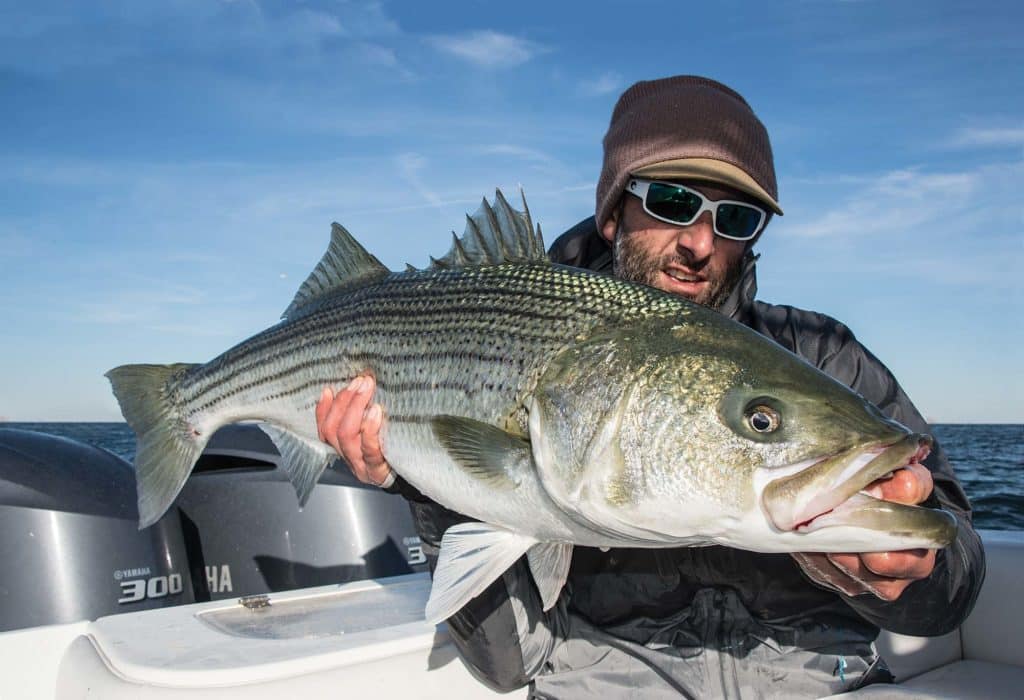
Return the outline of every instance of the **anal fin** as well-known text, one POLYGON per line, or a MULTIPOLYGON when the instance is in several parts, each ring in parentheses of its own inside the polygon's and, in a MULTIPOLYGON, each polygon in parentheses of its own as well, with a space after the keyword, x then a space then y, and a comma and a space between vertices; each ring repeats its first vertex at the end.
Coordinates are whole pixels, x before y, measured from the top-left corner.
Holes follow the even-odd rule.
POLYGON ((270 438, 281 454, 281 464, 296 491, 301 506, 305 505, 314 487, 326 468, 338 457, 330 446, 301 437, 292 432, 268 423, 261 423, 260 427, 270 438))
POLYGON ((528 550, 537 543, 535 539, 484 523, 472 522, 457 524, 446 531, 443 537, 439 558, 434 574, 432 590, 426 606, 425 617, 430 623, 438 623, 453 615, 472 599, 481 593, 519 559, 528 550))
POLYGON ((527 553, 530 569, 542 599, 543 610, 547 611, 555 604, 567 578, 572 558, 573 545, 568 543, 546 542, 533 546, 527 553))

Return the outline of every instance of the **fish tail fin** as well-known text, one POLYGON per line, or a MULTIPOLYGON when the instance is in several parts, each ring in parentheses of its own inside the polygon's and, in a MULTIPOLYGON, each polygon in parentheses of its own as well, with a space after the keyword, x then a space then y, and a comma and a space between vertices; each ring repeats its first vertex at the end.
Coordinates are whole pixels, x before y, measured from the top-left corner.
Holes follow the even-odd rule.
POLYGON ((117 367, 106 373, 125 419, 137 436, 135 463, 140 530, 153 524, 164 514, 182 488, 213 430, 200 432, 190 424, 170 398, 170 390, 182 374, 196 365, 185 364, 159 365, 137 364, 117 367))

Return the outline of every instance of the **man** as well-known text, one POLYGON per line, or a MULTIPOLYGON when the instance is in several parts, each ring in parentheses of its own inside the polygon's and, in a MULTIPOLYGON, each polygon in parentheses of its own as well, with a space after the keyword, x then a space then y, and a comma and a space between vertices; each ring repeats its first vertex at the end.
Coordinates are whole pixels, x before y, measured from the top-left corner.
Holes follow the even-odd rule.
MULTIPOLYGON (((873 494, 887 500, 945 508, 956 515, 960 526, 957 541, 944 550, 877 553, 768 555, 721 547, 597 551, 576 547, 567 587, 554 608, 545 614, 522 561, 448 621, 466 662, 490 685, 512 689, 532 680, 534 697, 817 697, 892 678, 871 644, 880 627, 913 635, 938 635, 955 628, 970 611, 984 575, 983 551, 970 522, 969 505, 940 448, 936 447, 923 465, 911 465, 868 487, 873 494)), ((554 261, 606 272, 675 293, 711 307, 773 339, 871 400, 885 413, 915 431, 927 432, 927 425, 886 368, 841 323, 820 314, 756 301, 754 244, 772 215, 781 215, 768 133, 743 98, 725 85, 701 77, 679 76, 635 84, 620 97, 604 142, 604 164, 598 185, 596 215, 562 235, 548 251, 554 261)), ((426 548, 434 553, 445 529, 462 518, 425 499, 395 476, 382 457, 378 436, 383 412, 372 403, 373 381, 363 377, 336 395, 326 389, 316 411, 321 437, 342 453, 359 479, 401 492, 412 501, 414 518, 426 548)))

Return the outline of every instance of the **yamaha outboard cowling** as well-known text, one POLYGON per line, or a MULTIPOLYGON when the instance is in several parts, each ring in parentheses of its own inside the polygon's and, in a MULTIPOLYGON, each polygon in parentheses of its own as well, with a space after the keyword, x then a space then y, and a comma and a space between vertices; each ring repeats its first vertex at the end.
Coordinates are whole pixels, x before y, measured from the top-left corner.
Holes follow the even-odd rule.
POLYGON ((0 631, 97 618, 103 615, 194 602, 194 596, 178 514, 172 511, 150 528, 139 531, 133 467, 124 460, 104 450, 67 439, 24 430, 0 429, 0 631))
POLYGON ((304 508, 300 508, 295 490, 278 464, 279 454, 267 435, 254 424, 241 424, 222 427, 211 439, 174 504, 180 513, 197 600, 218 599, 427 571, 425 562, 406 501, 357 481, 341 460, 326 470, 304 508))
POLYGON ((305 507, 300 509, 295 491, 278 465, 279 455, 268 437, 255 425, 227 426, 213 436, 174 504, 155 525, 139 531, 134 469, 128 462, 104 450, 61 437, 18 429, 0 429, 0 631, 89 619, 122 612, 426 571, 426 564, 405 500, 357 482, 340 460, 324 474, 305 507))

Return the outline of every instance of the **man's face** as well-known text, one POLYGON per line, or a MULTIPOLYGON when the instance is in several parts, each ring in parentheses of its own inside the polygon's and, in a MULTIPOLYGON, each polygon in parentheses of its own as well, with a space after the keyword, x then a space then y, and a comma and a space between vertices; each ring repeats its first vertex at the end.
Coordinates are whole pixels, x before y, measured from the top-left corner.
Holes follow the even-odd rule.
MULTIPOLYGON (((640 199, 624 193, 622 206, 616 208, 602 227, 602 235, 613 244, 615 275, 620 278, 645 284, 686 298, 714 309, 720 309, 740 277, 746 243, 715 235, 710 211, 705 212, 690 226, 677 226, 656 219, 647 214, 640 199)), ((727 199, 756 202, 744 194, 723 187, 685 182, 687 186, 698 190, 711 200, 727 199)))

